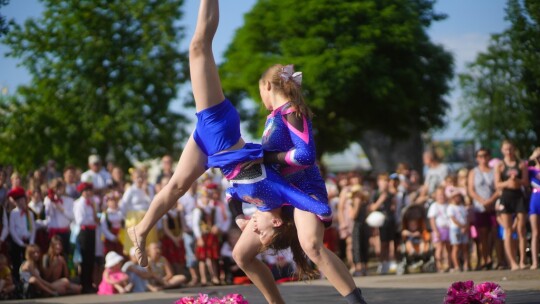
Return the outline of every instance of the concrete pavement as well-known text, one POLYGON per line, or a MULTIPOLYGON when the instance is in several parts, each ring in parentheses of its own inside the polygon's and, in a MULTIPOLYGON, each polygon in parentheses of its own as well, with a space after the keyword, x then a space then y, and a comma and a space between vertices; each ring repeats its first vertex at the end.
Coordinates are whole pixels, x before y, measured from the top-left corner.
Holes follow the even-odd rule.
MULTIPOLYGON (((412 274, 400 276, 393 275, 360 277, 355 279, 356 284, 361 287, 368 303, 372 304, 395 303, 411 304, 426 303, 442 303, 447 289, 453 281, 472 280, 476 283, 487 281, 493 281, 499 283, 507 292, 507 304, 540 304, 540 270, 515 271, 503 270, 501 271, 492 271, 457 273, 448 273, 412 274)), ((205 293, 215 296, 220 296, 230 293, 240 293, 252 304, 266 303, 259 291, 252 285, 245 285, 241 286, 224 286, 185 288, 152 293, 144 293, 108 296, 85 295, 29 300, 7 301, 3 303, 56 303, 65 304, 82 303, 86 304, 123 303, 146 303, 169 304, 173 303, 181 297, 205 293)), ((307 303, 311 304, 328 303, 346 303, 327 280, 316 280, 308 283, 297 282, 282 284, 278 287, 287 303, 307 303)))

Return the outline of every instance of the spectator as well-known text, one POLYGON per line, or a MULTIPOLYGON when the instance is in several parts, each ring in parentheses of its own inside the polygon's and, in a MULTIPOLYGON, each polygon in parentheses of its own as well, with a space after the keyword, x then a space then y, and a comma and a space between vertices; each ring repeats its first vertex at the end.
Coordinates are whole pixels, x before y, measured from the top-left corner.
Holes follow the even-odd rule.
POLYGON ((64 172, 65 194, 66 195, 73 199, 77 199, 79 196, 79 194, 77 190, 77 178, 76 171, 75 167, 71 166, 67 166, 64 170, 64 172))
MULTIPOLYGON (((0 206, 0 254, 8 254, 8 247, 6 243, 6 241, 9 235, 8 213, 5 207, 5 203, 1 203, 0 206)), ((6 195, 7 197, 7 192, 6 195)))
POLYGON ((130 260, 125 263, 122 267, 122 271, 128 274, 130 281, 133 285, 131 292, 141 292, 150 291, 155 292, 161 290, 161 288, 157 286, 150 284, 148 280, 154 277, 146 268, 139 266, 135 253, 135 248, 132 247, 130 250, 130 260))
POLYGON ((476 153, 477 166, 468 173, 468 193, 473 202, 475 215, 473 223, 478 235, 475 240, 478 254, 478 262, 477 269, 491 269, 493 264, 492 253, 497 231, 497 226, 495 210, 495 202, 498 198, 498 194, 495 190, 494 175, 493 169, 489 167, 490 155, 489 150, 481 147, 476 153))
MULTIPOLYGON (((439 186, 434 193, 435 202, 429 207, 427 216, 429 220, 432 231, 432 240, 435 250, 435 259, 437 270, 440 272, 446 272, 448 269, 444 267, 445 264, 443 260, 444 256, 451 257, 450 232, 450 220, 447 211, 448 207, 447 198, 445 194, 445 189, 443 186, 439 186)), ((450 259, 449 257, 447 265, 450 265, 450 259)))
POLYGON ((50 159, 51 160, 48 160, 46 169, 45 170, 45 180, 48 184, 51 180, 61 177, 60 171, 59 173, 56 168, 56 163, 54 160, 50 159))
POLYGON ((6 209, 8 200, 7 200, 9 189, 6 184, 6 175, 5 171, 1 170, 0 171, 0 206, 5 209, 6 209))
POLYGON ((236 263, 233 258, 232 251, 237 242, 240 237, 241 233, 241 229, 233 227, 225 234, 225 241, 222 246, 220 251, 220 255, 223 266, 222 268, 223 272, 223 279, 226 284, 230 285, 234 283, 234 278, 240 276, 244 277, 246 275, 244 273, 236 263))
POLYGON ((417 201, 419 203, 423 203, 429 200, 432 194, 438 186, 442 184, 445 179, 449 174, 449 170, 447 166, 441 163, 435 152, 431 151, 425 151, 423 155, 423 162, 427 169, 426 170, 424 184, 423 188, 417 201))
POLYGON ((197 193, 198 183, 195 181, 186 194, 179 199, 178 203, 183 211, 183 234, 182 234, 185 251, 186 267, 189 269, 190 279, 188 286, 194 286, 198 283, 199 279, 197 268, 197 260, 195 254, 195 241, 193 231, 193 213, 197 205, 197 193))
POLYGON ((29 290, 27 288, 31 286, 34 287, 37 293, 45 293, 48 295, 57 296, 66 293, 69 287, 69 281, 65 278, 60 279, 51 283, 48 282, 41 277, 39 269, 40 254, 40 250, 38 246, 30 243, 26 248, 25 256, 26 260, 20 267, 20 274, 21 282, 26 290, 23 291, 27 294, 29 290))
POLYGON ((0 299, 7 299, 11 297, 15 289, 15 284, 14 286, 11 270, 8 264, 7 258, 4 254, 0 254, 0 299))
POLYGON ((369 212, 369 202, 367 193, 362 188, 360 185, 356 185, 351 188, 350 193, 352 205, 352 211, 349 215, 354 222, 353 233, 352 231, 353 245, 353 253, 354 271, 353 276, 367 276, 367 265, 369 257, 369 241, 371 229, 365 222, 369 212))
POLYGON ((123 215, 119 209, 118 204, 120 199, 120 195, 117 191, 112 191, 105 195, 104 200, 107 205, 107 209, 102 215, 100 220, 101 230, 105 238, 104 244, 105 254, 108 254, 111 250, 121 255, 123 254, 124 250, 123 246, 119 238, 119 231, 123 228, 125 221, 123 215))
POLYGON ((174 275, 171 267, 169 263, 161 254, 161 246, 157 243, 150 243, 148 246, 149 268, 153 276, 149 283, 164 289, 179 287, 186 282, 186 277, 183 275, 174 275))
POLYGON ((54 284, 54 282, 67 280, 70 284, 66 284, 67 288, 65 293, 72 294, 80 294, 82 289, 81 285, 69 282, 69 272, 68 268, 67 263, 64 257, 65 255, 62 240, 59 235, 54 235, 50 241, 50 245, 48 249, 47 254, 43 255, 42 260, 43 277, 45 281, 54 284))
POLYGON ((450 220, 450 242, 452 246, 452 253, 453 271, 461 271, 459 259, 460 255, 463 261, 463 271, 469 271, 469 229, 468 212, 464 204, 463 194, 455 188, 450 197, 450 204, 447 209, 447 214, 450 220))
POLYGON ((370 207, 370 212, 375 211, 380 211, 386 216, 383 224, 379 229, 379 234, 381 250, 380 255, 380 263, 377 270, 378 273, 383 274, 387 274, 390 266, 390 253, 394 251, 391 247, 391 243, 394 239, 396 229, 394 213, 396 206, 396 201, 394 196, 389 192, 389 184, 390 180, 388 174, 380 174, 377 179, 378 188, 371 198, 372 203, 370 207))
POLYGON ((32 191, 28 191, 28 195, 32 198, 28 204, 28 209, 33 213, 35 221, 36 227, 36 231, 35 242, 40 248, 41 252, 45 252, 48 247, 48 234, 46 216, 41 190, 39 188, 32 191))
POLYGON ((204 187, 198 202, 198 206, 193 213, 193 226, 194 234, 197 243, 196 248, 196 255, 199 266, 199 272, 202 286, 206 286, 208 280, 206 275, 207 271, 210 275, 212 284, 219 285, 220 283, 218 276, 219 242, 216 227, 215 229, 216 217, 216 209, 211 200, 212 190, 215 189, 215 184, 210 184, 204 187))
POLYGON ((98 295, 111 295, 117 293, 123 294, 130 292, 134 285, 130 282, 129 277, 126 273, 122 271, 122 265, 123 257, 114 251, 110 251, 105 258, 105 269, 103 273, 103 277, 100 284, 99 283, 98 295))
POLYGON ((161 160, 161 171, 157 178, 156 183, 157 184, 161 184, 161 180, 165 177, 169 179, 173 176, 174 172, 173 165, 173 160, 171 156, 169 155, 164 155, 161 160))
POLYGON ((82 182, 76 189, 81 193, 81 197, 74 202, 74 213, 75 225, 79 227, 80 230, 77 238, 77 242, 79 246, 82 260, 81 264, 80 281, 83 289, 82 290, 83 293, 95 293, 95 290, 92 284, 95 260, 96 236, 96 228, 99 222, 96 211, 97 207, 93 199, 93 187, 91 183, 82 182))
POLYGON ((123 170, 119 167, 118 166, 114 166, 111 172, 112 182, 111 187, 110 185, 111 190, 116 191, 122 194, 124 193, 126 189, 125 188, 126 184, 124 180, 124 174, 123 170))
POLYGON ((94 193, 100 197, 104 195, 107 187, 112 184, 112 179, 110 175, 102 165, 101 159, 99 155, 89 155, 88 162, 89 170, 85 171, 81 176, 81 182, 92 183, 94 193))
POLYGON ((500 199, 500 203, 496 210, 500 212, 500 218, 501 224, 504 229, 504 246, 507 259, 512 270, 525 269, 526 265, 526 216, 529 209, 523 192, 521 187, 527 187, 529 183, 528 172, 526 164, 518 159, 516 155, 514 145, 506 139, 502 144, 501 148, 504 158, 495 168, 495 184, 497 189, 502 190, 500 199), (518 265, 515 255, 514 246, 512 239, 512 228, 514 221, 514 215, 516 218, 517 231, 519 242, 519 254, 520 260, 518 265))
POLYGON ((59 178, 50 181, 50 188, 44 200, 44 206, 47 220, 46 220, 48 227, 48 235, 50 239, 56 235, 60 237, 62 241, 64 258, 67 259, 71 251, 70 242, 71 231, 70 227, 71 223, 74 219, 73 209, 74 201, 70 196, 65 196, 65 187, 63 181, 59 178))
MULTIPOLYGON (((163 230, 164 234, 161 240, 163 255, 169 262, 171 265, 175 274, 180 274, 185 265, 185 253, 184 244, 182 236, 182 222, 183 220, 182 205, 178 203, 177 208, 171 208, 162 219, 163 223, 163 230)), ((169 178, 165 177, 161 179, 162 182, 166 181, 168 182, 169 178)))
MULTIPOLYGON (((26 194, 24 188, 13 188, 8 194, 10 200, 16 207, 11 211, 9 219, 9 231, 12 240, 10 250, 13 269, 18 270, 22 263, 24 256, 26 247, 30 244, 34 244, 35 238, 35 223, 33 214, 28 210, 26 194)), ((15 284, 18 284, 19 280, 19 272, 14 270, 14 280, 15 284)))
MULTIPOLYGON (((133 183, 123 195, 120 204, 120 209, 125 219, 125 228, 127 229, 139 223, 148 209, 154 196, 154 190, 152 186, 148 184, 146 172, 143 169, 139 168, 132 171, 132 179, 133 183)), ((127 256, 129 250, 132 246, 132 243, 123 230, 120 239, 124 247, 124 252, 127 256)), ((159 240, 156 228, 153 227, 147 237, 148 243, 152 242, 156 242, 159 240)))

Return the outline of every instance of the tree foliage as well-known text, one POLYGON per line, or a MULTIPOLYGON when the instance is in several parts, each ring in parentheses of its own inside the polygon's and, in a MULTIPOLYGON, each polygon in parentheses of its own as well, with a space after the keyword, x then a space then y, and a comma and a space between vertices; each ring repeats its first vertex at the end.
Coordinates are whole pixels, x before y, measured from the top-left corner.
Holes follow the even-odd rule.
POLYGON ((0 122, 0 162, 11 163, 23 169, 32 168, 51 157, 62 164, 67 163, 85 165, 89 153, 112 156, 121 164, 126 165, 133 158, 155 157, 167 152, 176 152, 180 149, 178 145, 186 134, 182 131, 185 121, 184 116, 169 111, 169 104, 176 96, 180 84, 186 81, 187 55, 179 50, 179 44, 184 32, 177 22, 182 17, 181 6, 184 0, 103 0, 97 1, 43 0, 44 12, 40 18, 27 20, 23 26, 14 26, 3 40, 12 50, 7 55, 20 59, 21 65, 27 68, 33 77, 30 84, 19 87, 15 95, 1 100, 1 109, 3 118, 0 122))
POLYGON ((484 52, 478 55, 475 61, 468 65, 468 71, 460 75, 460 84, 463 90, 462 102, 464 111, 464 125, 473 131, 481 142, 488 145, 506 138, 513 139, 523 152, 528 153, 534 145, 538 145, 540 140, 540 122, 537 117, 540 110, 540 5, 537 1, 526 1, 510 0, 507 7, 507 18, 511 24, 509 29, 499 34, 492 35, 488 49, 484 52))
MULTIPOLYGON (((248 98, 259 101, 258 82, 261 74, 274 63, 292 64, 304 73, 303 87, 306 98, 315 115, 316 134, 319 152, 343 150, 351 141, 359 140, 363 131, 374 130, 394 138, 407 137, 412 129, 419 132, 443 124, 443 117, 448 105, 443 96, 449 91, 448 82, 452 75, 452 56, 440 46, 432 43, 426 33, 426 29, 431 23, 445 17, 433 11, 433 1, 423 0, 368 0, 362 1, 316 0, 301 1, 285 0, 260 0, 245 17, 245 24, 237 32, 225 55, 226 61, 221 68, 224 89, 228 95, 237 101, 248 98)), ((249 129, 255 133, 260 132, 266 111, 258 106, 254 112, 245 110, 244 114, 255 116, 249 129)))

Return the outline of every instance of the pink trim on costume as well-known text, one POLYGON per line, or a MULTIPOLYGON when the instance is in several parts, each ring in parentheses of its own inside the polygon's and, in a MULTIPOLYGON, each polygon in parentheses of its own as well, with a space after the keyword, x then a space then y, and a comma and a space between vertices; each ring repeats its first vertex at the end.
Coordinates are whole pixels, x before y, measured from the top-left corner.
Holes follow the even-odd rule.
POLYGON ((294 112, 297 110, 293 107, 290 107, 288 108, 283 111, 282 110, 282 115, 286 115, 294 112))
POLYGON ((293 149, 294 150, 289 150, 286 154, 284 159, 286 163, 293 166, 295 165, 299 165, 294 159, 294 154, 295 150, 293 149))
POLYGON ((234 169, 232 172, 225 176, 228 180, 230 180, 234 178, 240 173, 241 169, 242 169, 241 164, 238 164, 234 169))
POLYGON ((303 117, 303 132, 301 132, 298 130, 286 120, 287 119, 283 116, 282 118, 285 124, 288 128, 290 130, 296 135, 299 137, 307 144, 309 143, 309 133, 307 121, 305 117, 303 117))

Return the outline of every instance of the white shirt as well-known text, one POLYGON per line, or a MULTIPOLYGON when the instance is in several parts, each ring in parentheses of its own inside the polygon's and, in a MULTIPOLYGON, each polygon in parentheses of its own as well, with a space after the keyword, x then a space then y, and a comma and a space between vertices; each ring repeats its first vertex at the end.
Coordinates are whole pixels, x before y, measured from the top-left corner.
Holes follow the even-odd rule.
POLYGON ((81 181, 84 182, 89 182, 93 184, 93 188, 97 190, 103 189, 107 187, 111 182, 112 184, 112 179, 108 173, 103 169, 98 172, 95 172, 91 170, 89 170, 85 172, 81 175, 81 181))
POLYGON ((73 208, 74 210, 74 201, 71 197, 67 196, 62 196, 62 203, 55 203, 51 201, 49 197, 45 198, 44 202, 46 217, 46 221, 49 229, 52 228, 69 228, 70 224, 74 219, 73 208))
POLYGON ((120 205, 120 209, 122 213, 126 216, 129 211, 147 211, 154 196, 154 192, 153 188, 149 184, 148 187, 147 192, 139 188, 134 184, 125 192, 121 200, 120 205))
POLYGON ((218 205, 215 206, 216 211, 215 213, 215 217, 214 221, 219 230, 224 233, 228 231, 230 227, 232 222, 231 218, 232 216, 230 213, 228 206, 226 205, 222 202, 218 202, 214 203, 218 205))
POLYGON ((187 193, 181 197, 178 202, 180 204, 183 206, 184 222, 190 232, 193 230, 193 212, 196 207, 196 195, 197 194, 193 195, 189 193, 187 193))
POLYGON ((22 247, 26 244, 23 241, 23 239, 28 239, 30 244, 34 244, 35 236, 35 226, 34 217, 33 213, 29 210, 27 211, 31 222, 30 225, 30 231, 28 228, 28 217, 21 214, 21 210, 17 207, 11 211, 9 221, 9 231, 12 238, 15 243, 22 247))
POLYGON ((429 167, 426 172, 425 181, 424 185, 425 184, 428 188, 428 194, 432 194, 435 190, 444 180, 449 173, 449 171, 448 167, 444 164, 440 163, 437 167, 429 167))
POLYGON ((97 206, 91 198, 91 204, 94 204, 94 208, 86 203, 86 198, 81 197, 74 202, 74 221, 77 226, 82 226, 97 225, 94 212, 97 210, 97 206))
POLYGON ((461 205, 456 205, 450 204, 447 210, 447 214, 450 219, 450 227, 453 228, 461 228, 450 218, 453 217, 462 225, 466 225, 468 221, 468 212, 465 206, 461 205))
POLYGON ((428 210, 428 212, 427 217, 431 219, 431 218, 435 218, 435 225, 439 228, 448 228, 450 223, 450 220, 447 213, 448 205, 447 203, 442 204, 442 203, 441 203, 436 202, 432 203, 428 210))
POLYGON ((109 224, 110 223, 111 228, 118 229, 122 228, 122 222, 124 218, 120 210, 113 210, 109 208, 106 211, 107 217, 104 212, 101 217, 101 228, 104 235, 107 240, 112 241, 117 241, 117 235, 111 232, 109 228, 109 224), (106 223, 108 218, 109 223, 106 223))

